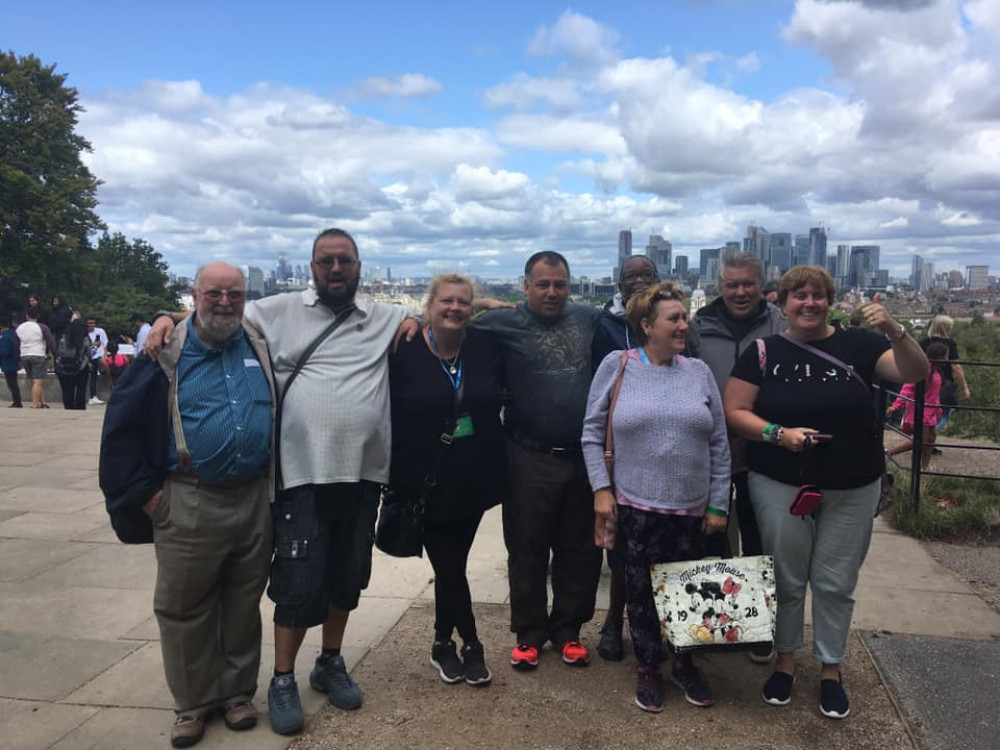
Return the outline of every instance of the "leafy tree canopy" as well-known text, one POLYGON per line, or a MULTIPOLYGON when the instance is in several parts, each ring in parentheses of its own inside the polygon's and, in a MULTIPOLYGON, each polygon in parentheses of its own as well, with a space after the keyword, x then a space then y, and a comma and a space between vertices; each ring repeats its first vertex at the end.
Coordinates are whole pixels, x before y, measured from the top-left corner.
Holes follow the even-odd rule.
POLYGON ((80 252, 86 245, 88 235, 104 227, 95 211, 98 182, 81 160, 81 153, 92 149, 88 141, 74 132, 80 108, 76 90, 65 85, 65 75, 55 73, 55 66, 45 66, 33 55, 19 58, 13 53, 0 53, 0 272, 8 284, 26 283, 38 287, 74 291, 79 283, 80 252))
POLYGON ((91 143, 75 132, 80 107, 76 89, 66 86, 66 75, 55 73, 55 65, 44 65, 38 58, 0 51, 0 309, 8 313, 22 310, 28 293, 37 293, 46 306, 56 294, 67 294, 70 304, 86 316, 96 315, 108 330, 131 331, 128 319, 135 311, 148 315, 159 308, 175 308, 179 289, 169 283, 166 263, 150 244, 141 239, 128 240, 123 234, 103 234, 94 246, 90 238, 106 228, 96 212, 98 181, 83 163, 80 155, 91 150, 91 143))

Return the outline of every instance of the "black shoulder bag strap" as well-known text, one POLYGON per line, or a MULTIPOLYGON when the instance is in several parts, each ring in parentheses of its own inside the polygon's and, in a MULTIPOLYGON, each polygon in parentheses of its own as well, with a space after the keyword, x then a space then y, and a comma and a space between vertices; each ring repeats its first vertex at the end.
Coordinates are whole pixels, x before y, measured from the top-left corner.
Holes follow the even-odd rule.
POLYGON ((327 339, 336 329, 340 327, 357 308, 352 304, 337 313, 334 319, 328 326, 307 348, 300 357, 290 376, 286 381, 278 397, 275 413, 275 436, 274 443, 276 454, 275 460, 276 472, 276 486, 280 489, 282 485, 282 477, 280 457, 281 455, 280 440, 283 404, 286 395, 292 383, 296 378, 308 360, 323 341, 327 339))
POLYGON ((453 434, 456 428, 464 393, 465 381, 464 376, 458 388, 454 390, 454 397, 452 417, 448 422, 446 428, 439 437, 440 444, 433 465, 424 480, 424 489, 420 500, 422 504, 426 502, 437 485, 438 476, 443 466, 448 450, 454 441, 453 434))

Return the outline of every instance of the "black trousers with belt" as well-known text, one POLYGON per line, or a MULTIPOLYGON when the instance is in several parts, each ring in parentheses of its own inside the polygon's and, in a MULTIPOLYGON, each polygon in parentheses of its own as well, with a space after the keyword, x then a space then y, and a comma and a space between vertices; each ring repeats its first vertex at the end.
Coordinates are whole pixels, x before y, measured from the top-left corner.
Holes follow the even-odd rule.
POLYGON ((581 626, 593 617, 602 556, 593 539, 594 516, 593 497, 582 456, 579 450, 553 453, 527 449, 508 439, 509 493, 503 508, 504 536, 508 554, 508 571, 510 591, 511 631, 517 634, 518 643, 540 646, 550 639, 557 648, 567 641, 578 639, 581 626), (552 607, 548 609, 547 584, 550 556, 551 563, 552 607))

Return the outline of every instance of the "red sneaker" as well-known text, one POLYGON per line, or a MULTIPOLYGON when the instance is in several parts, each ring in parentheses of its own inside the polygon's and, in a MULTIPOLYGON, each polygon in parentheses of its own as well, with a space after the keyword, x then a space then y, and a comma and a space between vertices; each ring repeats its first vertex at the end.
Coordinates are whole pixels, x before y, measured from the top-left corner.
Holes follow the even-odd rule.
POLYGON ((536 668, 538 664, 539 651, 537 647, 525 644, 519 644, 512 649, 510 663, 514 668, 522 670, 528 670, 536 668))
POLYGON ((562 659, 565 663, 576 666, 586 666, 589 662, 589 654, 588 650, 583 644, 576 640, 571 640, 564 643, 561 648, 562 659))

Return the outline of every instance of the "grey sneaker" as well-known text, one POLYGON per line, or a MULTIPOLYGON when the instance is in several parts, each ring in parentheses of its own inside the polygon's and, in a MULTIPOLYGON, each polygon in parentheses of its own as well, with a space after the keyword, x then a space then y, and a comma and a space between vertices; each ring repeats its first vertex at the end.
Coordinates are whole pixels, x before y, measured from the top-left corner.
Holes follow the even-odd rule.
POLYGON ((305 719, 300 699, 297 684, 293 674, 272 677, 268 692, 268 706, 270 722, 274 732, 282 735, 298 733, 304 727, 305 719))
POLYGON ((363 695, 361 690, 348 673, 343 657, 339 654, 325 659, 322 655, 318 657, 309 678, 310 684, 314 689, 327 694, 329 701, 338 708, 352 710, 359 708, 363 701, 363 695))

